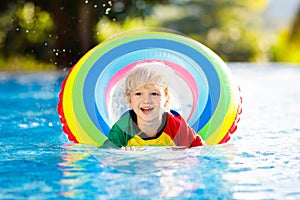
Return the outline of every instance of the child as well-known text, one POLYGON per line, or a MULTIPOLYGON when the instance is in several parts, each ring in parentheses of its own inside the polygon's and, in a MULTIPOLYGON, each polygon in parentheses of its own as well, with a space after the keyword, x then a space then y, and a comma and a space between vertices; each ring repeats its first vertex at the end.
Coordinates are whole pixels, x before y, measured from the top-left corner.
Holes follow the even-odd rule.
POLYGON ((179 114, 173 111, 169 111, 169 104, 170 98, 168 86, 159 69, 168 67, 162 63, 156 62, 152 62, 150 63, 143 63, 136 66, 129 74, 126 79, 125 86, 125 94, 130 108, 129 112, 123 115, 113 126, 110 131, 108 139, 105 143, 110 143, 124 150, 134 150, 134 146, 178 146, 191 147, 204 145, 204 142, 201 138, 186 122, 179 114))

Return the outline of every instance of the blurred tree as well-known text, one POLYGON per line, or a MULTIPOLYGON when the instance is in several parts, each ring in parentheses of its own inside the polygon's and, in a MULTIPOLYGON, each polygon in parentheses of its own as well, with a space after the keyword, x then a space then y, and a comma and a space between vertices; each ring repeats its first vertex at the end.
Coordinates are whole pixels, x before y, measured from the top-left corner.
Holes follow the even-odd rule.
POLYGON ((8 57, 21 54, 22 55, 33 56, 40 59, 47 60, 56 64, 58 68, 70 67, 77 62, 80 57, 88 50, 92 47, 96 45, 97 41, 95 37, 95 27, 98 21, 105 15, 109 20, 116 21, 124 21, 128 15, 141 16, 143 18, 149 7, 149 5, 164 1, 154 0, 140 0, 136 1, 132 0, 62 0, 58 1, 32 0, 2 0, 0 6, 0 52, 4 57, 8 57))
POLYGON ((280 62, 295 62, 300 63, 300 11, 300 6, 296 15, 291 25, 288 30, 283 30, 279 35, 277 44, 273 46, 272 50, 273 56, 273 61, 280 62))
POLYGON ((111 5, 112 5, 111 9, 107 10, 104 17, 99 20, 95 28, 97 41, 100 42, 113 35, 120 32, 139 28, 148 27, 159 26, 159 19, 154 20, 150 18, 153 14, 153 10, 156 6, 162 4, 167 3, 171 0, 114 0, 111 5))
POLYGON ((1 3, 0 26, 0 52, 2 56, 7 57, 14 55, 36 55, 37 58, 46 59, 50 59, 51 55, 48 53, 48 49, 51 44, 51 38, 47 37, 52 33, 53 25, 50 14, 42 10, 31 2, 19 4, 19 2, 15 3, 9 2, 5 7, 1 3))
POLYGON ((296 16, 295 15, 294 21, 291 28, 291 32, 289 38, 290 41, 296 41, 299 45, 300 43, 299 44, 300 41, 300 36, 299 38, 300 34, 300 6, 299 6, 296 16))
MULTIPOLYGON (((33 0, 2 0, 0 4, 0 55, 6 57, 17 55, 24 55, 55 63, 58 68, 71 67, 88 50, 106 38, 121 31, 139 27, 151 26, 169 28, 183 33, 199 41, 209 47, 227 61, 267 61, 270 45, 266 39, 264 33, 260 32, 260 13, 266 4, 267 0, 256 0, 252 1, 242 0, 187 0, 183 1, 175 0, 65 0, 55 1, 33 0)), ((280 38, 285 38, 282 43, 286 41, 297 41, 297 24, 296 19, 293 34, 280 38)), ((276 55, 283 49, 278 47, 274 54, 275 59, 281 59, 276 55)))
POLYGON ((163 10, 167 7, 162 7, 156 11, 161 18, 167 18, 162 21, 162 26, 177 30, 195 39, 209 47, 227 61, 255 61, 263 59, 266 50, 262 46, 263 36, 259 33, 260 27, 260 22, 259 13, 266 7, 266 0, 256 0, 252 1, 242 0, 237 1, 229 0, 212 0, 208 1, 204 0, 190 0, 188 1, 174 1, 173 8, 175 14, 176 11, 176 17, 172 19, 164 16, 167 12, 163 10))
POLYGON ((96 44, 93 35, 93 29, 94 25, 97 21, 103 14, 102 4, 104 5, 105 1, 89 0, 62 0, 60 1, 37 1, 37 3, 45 8, 48 12, 52 14, 53 19, 55 26, 53 36, 55 47, 53 48, 53 52, 56 57, 56 64, 59 68, 70 67, 75 64, 82 55, 88 50, 96 44))
POLYGON ((0 5, 1 14, 0 17, 0 51, 1 55, 7 58, 12 56, 23 55, 30 56, 56 64, 58 68, 70 67, 90 48, 96 44, 93 34, 93 28, 100 17, 102 16, 106 1, 92 0, 70 0, 52 1, 34 0, 30 1, 24 0, 3 0, 0 5))
POLYGON ((175 30, 195 39, 209 47, 227 61, 266 61, 268 58, 268 51, 270 48, 270 44, 266 42, 264 35, 258 30, 261 30, 260 23, 260 12, 266 7, 267 0, 256 0, 252 1, 242 0, 187 0, 183 1, 175 0, 170 0, 162 2, 154 7, 147 8, 147 5, 145 5, 147 12, 144 12, 143 19, 132 17, 132 14, 128 13, 126 18, 122 20, 108 21, 104 19, 100 20, 97 27, 98 40, 100 41, 112 35, 115 30, 119 31, 131 29, 130 21, 132 21, 140 27, 145 26, 158 26, 175 30), (105 29, 102 27, 110 27, 105 29))

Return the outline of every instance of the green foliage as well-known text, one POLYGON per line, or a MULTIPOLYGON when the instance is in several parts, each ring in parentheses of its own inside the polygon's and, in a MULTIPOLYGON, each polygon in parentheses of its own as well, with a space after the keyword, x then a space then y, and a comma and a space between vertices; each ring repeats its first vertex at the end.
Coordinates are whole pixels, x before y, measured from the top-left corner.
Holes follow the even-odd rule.
POLYGON ((99 43, 106 39, 112 36, 121 32, 136 29, 148 27, 156 27, 160 26, 160 21, 153 17, 152 11, 154 7, 162 3, 162 1, 158 0, 140 0, 138 1, 132 0, 128 1, 117 1, 111 4, 111 8, 106 10, 105 14, 97 23, 95 29, 96 38, 99 43))
MULTIPOLYGON (((180 19, 170 20, 163 22, 163 26, 175 29, 195 39, 204 44, 220 55, 225 61, 253 61, 259 59, 259 55, 264 53, 258 45, 263 38, 259 36, 259 31, 260 23, 258 15, 263 7, 264 7, 263 0, 255 1, 251 1, 251 4, 247 1, 217 0, 206 1, 202 0, 192 0, 188 3, 179 5, 174 9, 183 16, 180 19)), ((162 11, 159 13, 166 13, 162 11)))
POLYGON ((149 27, 157 27, 158 23, 150 18, 143 19, 139 18, 126 18, 126 20, 122 23, 120 23, 108 20, 105 16, 97 23, 96 28, 96 37, 99 42, 101 42, 110 37, 118 33, 135 29, 149 27))
POLYGON ((300 32, 300 9, 299 7, 298 11, 297 15, 296 15, 292 24, 289 28, 290 29, 283 30, 279 35, 277 43, 273 46, 272 51, 273 57, 273 61, 280 62, 293 62, 300 63, 300 36, 299 38, 300 32))
MULTIPOLYGON (((266 4, 266 0, 256 0, 251 2, 244 0, 239 1, 225 0, 191 0, 187 1, 170 1, 170 3, 159 4, 152 7, 148 11, 148 15, 143 15, 143 18, 133 18, 129 15, 122 21, 111 21, 104 19, 100 20, 96 29, 98 41, 102 41, 115 33, 133 28, 148 27, 161 27, 175 30, 195 39, 207 46, 220 55, 225 61, 264 61, 268 59, 268 51, 270 44, 263 43, 265 42, 264 34, 260 33, 260 23, 259 14, 266 4), (132 23, 135 26, 127 26, 132 23)), ((133 12, 128 12, 129 14, 133 12)))
POLYGON ((6 59, 0 58, 0 71, 38 71, 51 70, 56 69, 56 66, 47 62, 44 62, 36 60, 33 56, 12 56, 6 59))
MULTIPOLYGON (((269 0, 186 0, 182 1, 178 0, 117 0, 113 1, 99 0, 92 0, 84 1, 78 0, 50 1, 38 0, 34 1, 28 0, 21 0, 13 1, 5 0, 6 5, 0 8, 0 71, 8 68, 17 69, 24 69, 43 68, 39 63, 55 63, 57 67, 63 68, 72 66, 87 50, 109 37, 120 32, 145 27, 156 27, 173 29, 199 41, 217 53, 226 61, 269 61, 300 62, 300 43, 299 38, 300 14, 291 29, 281 33, 277 45, 273 44, 275 36, 265 31, 261 23, 261 13, 267 4, 269 0), (39 60, 43 62, 35 62, 34 59, 39 60)), ((52 68, 54 65, 45 65, 45 68, 52 68)))
POLYGON ((279 35, 277 44, 272 47, 272 53, 273 57, 272 60, 276 62, 293 62, 300 63, 300 43, 299 39, 293 40, 289 40, 289 31, 284 31, 279 35))
POLYGON ((5 12, 1 13, 0 18, 0 56, 6 58, 13 57, 17 55, 29 55, 49 61, 52 57, 49 53, 49 49, 54 43, 54 39, 51 34, 53 30, 53 22, 48 12, 44 11, 39 7, 30 2, 28 2, 20 5, 16 4, 12 4, 5 12))
POLYGON ((18 28, 19 31, 23 31, 23 35, 28 42, 33 43, 38 43, 42 42, 48 37, 51 32, 53 28, 53 23, 49 13, 43 11, 32 3, 28 2, 28 3, 24 4, 24 6, 17 9, 16 15, 20 28, 18 28))

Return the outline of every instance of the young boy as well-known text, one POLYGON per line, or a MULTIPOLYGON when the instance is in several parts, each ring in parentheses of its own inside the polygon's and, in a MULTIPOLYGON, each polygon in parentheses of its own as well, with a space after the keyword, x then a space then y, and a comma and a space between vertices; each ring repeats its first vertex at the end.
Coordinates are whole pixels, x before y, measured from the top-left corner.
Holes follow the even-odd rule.
POLYGON ((129 112, 123 115, 113 126, 110 131, 108 139, 105 146, 110 143, 124 150, 134 150, 134 146, 178 146, 191 147, 204 145, 204 142, 201 138, 186 122, 179 114, 173 111, 169 111, 169 103, 170 99, 169 90, 166 82, 158 69, 168 67, 162 63, 156 62, 140 64, 133 69, 126 78, 125 89, 125 94, 130 108, 129 112))

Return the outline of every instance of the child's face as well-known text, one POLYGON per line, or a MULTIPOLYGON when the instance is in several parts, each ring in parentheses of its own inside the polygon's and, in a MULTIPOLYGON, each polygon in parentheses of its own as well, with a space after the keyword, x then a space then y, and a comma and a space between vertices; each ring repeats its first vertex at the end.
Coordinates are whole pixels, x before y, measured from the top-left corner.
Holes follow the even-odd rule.
POLYGON ((167 98, 163 87, 160 87, 154 84, 147 84, 143 86, 136 89, 131 95, 130 100, 130 105, 132 110, 136 113, 137 117, 138 124, 145 122, 151 122, 156 120, 160 120, 167 104, 168 100, 168 98, 167 98))

